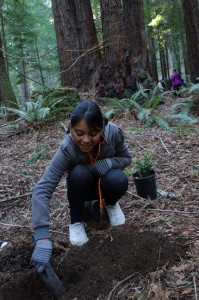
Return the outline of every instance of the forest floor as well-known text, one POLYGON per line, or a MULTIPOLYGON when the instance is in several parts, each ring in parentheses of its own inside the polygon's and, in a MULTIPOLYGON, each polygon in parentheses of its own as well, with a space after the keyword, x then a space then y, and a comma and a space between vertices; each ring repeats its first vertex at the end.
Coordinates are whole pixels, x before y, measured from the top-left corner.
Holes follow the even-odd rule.
MULTIPOLYGON (((141 155, 147 150, 151 150, 156 161, 156 172, 157 186, 159 191, 157 199, 152 201, 141 198, 137 196, 132 177, 132 166, 126 170, 129 177, 129 187, 127 192, 120 202, 126 216, 126 224, 114 229, 109 228, 109 224, 105 219, 102 223, 88 222, 87 231, 90 239, 87 244, 79 248, 72 247, 69 243, 68 234, 68 228, 69 218, 66 186, 64 177, 53 195, 50 206, 52 224, 51 228, 54 247, 52 266, 66 288, 66 296, 62 299, 77 300, 126 300, 130 299, 141 300, 152 299, 156 300, 175 299, 198 299, 199 295, 199 148, 199 122, 182 130, 176 126, 176 132, 162 130, 158 127, 146 127, 134 118, 129 112, 113 120, 123 128, 131 152, 141 155)), ((0 240, 9 241, 8 245, 0 251, 0 300, 50 300, 55 298, 36 272, 30 260, 33 249, 31 215, 31 190, 42 174, 45 167, 53 155, 64 136, 64 126, 58 121, 50 121, 37 125, 29 125, 21 121, 9 125, 0 125, 0 240)), ((168 98, 165 104, 161 105, 159 110, 164 112, 177 100, 173 98, 168 98)), ((107 110, 102 105, 102 110, 107 110)), ((68 120, 64 123, 67 127, 68 120)))

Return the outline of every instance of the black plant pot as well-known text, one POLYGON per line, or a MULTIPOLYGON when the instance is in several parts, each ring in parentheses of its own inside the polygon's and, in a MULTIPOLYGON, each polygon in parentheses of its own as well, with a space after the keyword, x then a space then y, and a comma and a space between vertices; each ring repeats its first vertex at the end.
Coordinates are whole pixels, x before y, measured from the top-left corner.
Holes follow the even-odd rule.
POLYGON ((148 199, 149 197, 152 201, 153 200, 157 198, 157 191, 156 182, 155 171, 151 171, 150 175, 146 177, 139 177, 139 175, 138 173, 134 173, 133 175, 133 179, 136 187, 137 195, 144 198, 148 199))

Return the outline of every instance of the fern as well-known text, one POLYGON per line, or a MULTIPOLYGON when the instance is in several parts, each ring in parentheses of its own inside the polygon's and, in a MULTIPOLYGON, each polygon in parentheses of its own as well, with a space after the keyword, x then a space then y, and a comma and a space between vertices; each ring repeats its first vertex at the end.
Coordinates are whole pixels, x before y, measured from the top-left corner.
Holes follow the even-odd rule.
POLYGON ((160 127, 167 130, 170 130, 170 126, 167 121, 162 118, 158 116, 157 117, 156 115, 155 120, 160 127))
POLYGON ((141 122, 143 120, 147 120, 151 114, 151 110, 149 109, 142 109, 138 115, 138 118, 141 122))
POLYGON ((166 118, 171 119, 178 119, 182 121, 187 122, 195 123, 197 120, 190 116, 184 114, 178 113, 180 114, 170 114, 166 116, 166 118))
POLYGON ((44 98, 40 95, 41 96, 38 96, 35 102, 31 101, 27 101, 25 107, 21 107, 18 109, 10 108, 6 108, 7 111, 9 111, 13 112, 17 114, 28 122, 38 121, 42 121, 49 117, 50 111, 59 103, 63 101, 63 96, 62 98, 52 99, 52 101, 48 103, 48 107, 45 106, 45 103, 46 99, 44 98))
POLYGON ((199 93, 199 83, 192 85, 189 90, 191 94, 192 93, 199 93))
POLYGON ((118 112, 121 112, 121 110, 117 109, 112 109, 110 110, 105 113, 105 117, 108 119, 110 119, 112 116, 113 115, 118 112))

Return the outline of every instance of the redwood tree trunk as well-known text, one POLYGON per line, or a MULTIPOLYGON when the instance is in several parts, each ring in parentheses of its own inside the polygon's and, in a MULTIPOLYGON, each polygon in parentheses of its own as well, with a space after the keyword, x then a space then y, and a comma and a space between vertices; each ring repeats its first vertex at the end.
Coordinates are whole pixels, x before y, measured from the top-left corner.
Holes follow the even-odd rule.
POLYGON ((144 80, 149 78, 146 70, 149 70, 149 63, 144 24, 143 4, 142 0, 100 0, 101 12, 104 54, 103 65, 100 71, 100 76, 99 81, 96 87, 97 92, 97 96, 117 97, 122 98, 126 89, 133 91, 137 89, 136 81, 140 74, 144 76, 144 80))
POLYGON ((199 12, 197 0, 191 0, 190 3, 192 7, 193 15, 194 23, 197 36, 198 44, 198 48, 199 46, 199 12))
POLYGON ((61 82, 62 86, 73 86, 77 88, 82 88, 89 84, 95 72, 100 61, 100 53, 91 7, 90 0, 52 0, 53 13, 54 17, 58 49, 59 62, 61 73, 61 82))
POLYGON ((199 51, 197 35, 194 17, 193 7, 190 2, 190 0, 183 0, 183 8, 184 16, 185 28, 187 43, 187 55, 189 67, 187 68, 190 70, 191 80, 196 83, 196 78, 199 77, 199 51))
POLYGON ((115 0, 100 0, 101 14, 102 25, 103 41, 103 64, 100 70, 100 75, 99 80, 96 86, 97 96, 104 97, 104 96, 111 97, 116 97, 120 98, 123 96, 126 85, 127 72, 126 55, 127 48, 126 37, 124 28, 123 15, 122 5, 121 1, 115 0))
POLYGON ((84 83, 82 84, 84 85, 88 84, 90 87, 94 87, 95 85, 96 76, 98 73, 97 69, 101 63, 101 50, 100 52, 95 24, 93 19, 93 15, 90 0, 74 0, 77 14, 79 35, 81 42, 81 53, 82 57, 81 61, 83 65, 82 66, 81 75, 84 83))
POLYGON ((103 62, 105 66, 110 64, 111 61, 113 65, 118 65, 118 61, 120 62, 124 57, 126 53, 126 38, 124 28, 123 17, 123 13, 121 0, 100 0, 101 14, 102 25, 103 41, 103 62))
POLYGON ((150 82, 150 78, 149 73, 151 73, 150 68, 149 58, 147 46, 146 34, 145 30, 144 19, 143 0, 123 0, 125 29, 127 37, 128 49, 128 53, 130 53, 131 61, 131 77, 136 79, 137 82, 141 83, 143 88, 149 88, 150 82))
POLYGON ((142 0, 125 0, 123 1, 124 5, 124 15, 126 34, 127 36, 128 48, 132 54, 134 61, 136 65, 145 69, 149 68, 148 50, 147 48, 146 35, 144 23, 144 19, 143 2, 142 0))

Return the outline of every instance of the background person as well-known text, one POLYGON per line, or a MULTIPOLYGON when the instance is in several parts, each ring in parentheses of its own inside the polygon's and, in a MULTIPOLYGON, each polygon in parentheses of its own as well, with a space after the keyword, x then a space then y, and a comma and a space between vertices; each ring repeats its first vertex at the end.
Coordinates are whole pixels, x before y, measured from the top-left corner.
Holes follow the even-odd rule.
MULTIPOLYGON (((172 73, 170 77, 170 78, 172 85, 173 89, 175 90, 179 90, 179 88, 183 86, 184 83, 182 79, 181 80, 181 76, 177 73, 176 69, 173 68, 171 71, 172 71, 172 73)), ((175 94, 177 95, 176 92, 175 94)))

